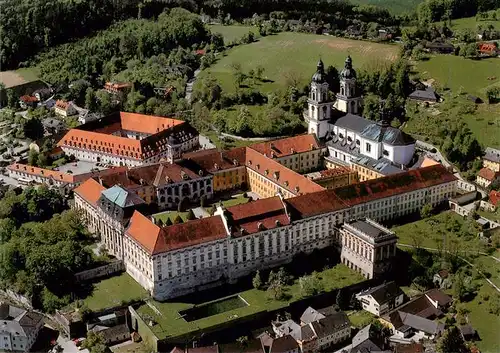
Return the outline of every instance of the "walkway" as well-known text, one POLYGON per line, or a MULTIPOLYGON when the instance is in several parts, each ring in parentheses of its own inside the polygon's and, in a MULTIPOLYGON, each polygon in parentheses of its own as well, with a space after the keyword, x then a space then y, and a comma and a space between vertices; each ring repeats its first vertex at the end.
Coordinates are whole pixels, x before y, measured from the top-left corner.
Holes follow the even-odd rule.
POLYGON ((194 82, 195 84, 198 75, 201 71, 200 69, 196 69, 194 73, 193 78, 192 78, 186 83, 185 92, 185 97, 188 102, 191 103, 191 99, 193 90, 194 82))
MULTIPOLYGON (((500 288, 497 286, 483 274, 483 273, 476 269, 484 278, 496 291, 500 293, 500 288)), ((483 252, 478 252, 478 254, 488 256, 498 262, 500 262, 500 259, 497 258, 493 256, 487 254, 483 252)), ((458 257, 472 267, 476 267, 475 265, 461 256, 458 256, 458 257)), ((431 251, 439 251, 439 249, 426 247, 420 247, 420 248, 431 251)), ((404 247, 415 248, 415 246, 406 244, 397 244, 400 246, 404 247)), ((467 250, 462 250, 463 253, 467 250)))

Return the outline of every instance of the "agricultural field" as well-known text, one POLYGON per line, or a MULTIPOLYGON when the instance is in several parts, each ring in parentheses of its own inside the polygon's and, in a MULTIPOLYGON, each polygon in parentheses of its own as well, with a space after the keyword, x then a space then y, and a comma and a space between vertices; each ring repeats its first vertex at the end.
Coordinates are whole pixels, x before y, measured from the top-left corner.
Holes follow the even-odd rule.
POLYGON ((10 71, 4 71, 0 72, 0 83, 3 83, 5 86, 5 88, 9 88, 18 86, 26 84, 38 80, 38 76, 35 70, 30 68, 31 69, 25 68, 27 69, 21 69, 10 71))
POLYGON ((252 26, 234 25, 230 26, 218 25, 208 25, 210 31, 214 33, 219 33, 223 35, 225 44, 227 45, 233 41, 241 39, 243 35, 247 34, 251 31, 255 33, 256 38, 259 36, 258 29, 252 26))
MULTIPOLYGON (((206 329, 217 326, 226 325, 230 325, 232 321, 237 322, 246 316, 255 314, 264 311, 271 311, 287 307, 290 303, 301 299, 300 287, 297 279, 293 284, 285 287, 287 298, 282 300, 276 300, 268 295, 265 290, 250 289, 239 293, 239 297, 247 303, 247 305, 227 311, 228 307, 224 306, 220 306, 221 311, 210 316, 205 317, 189 322, 180 316, 180 312, 193 308, 192 302, 170 301, 161 303, 156 301, 150 301, 148 305, 143 305, 136 310, 140 315, 153 318, 156 323, 151 329, 156 336, 161 339, 185 335, 191 332, 206 329)), ((363 281, 363 277, 359 274, 345 266, 340 264, 332 268, 317 273, 325 291, 330 291, 363 281)))
POLYGON ((325 66, 334 65, 341 70, 347 54, 351 54, 355 69, 366 68, 373 65, 384 65, 397 59, 399 50, 398 46, 310 34, 286 32, 260 38, 256 42, 246 45, 241 45, 227 51, 225 55, 215 64, 201 73, 200 78, 209 73, 218 80, 225 92, 234 92, 236 88, 234 82, 232 64, 240 64, 244 73, 261 66, 264 70, 264 82, 255 82, 253 87, 263 92, 269 92, 286 87, 290 80, 298 81, 302 86, 308 84, 314 72, 319 58, 323 59, 325 66))

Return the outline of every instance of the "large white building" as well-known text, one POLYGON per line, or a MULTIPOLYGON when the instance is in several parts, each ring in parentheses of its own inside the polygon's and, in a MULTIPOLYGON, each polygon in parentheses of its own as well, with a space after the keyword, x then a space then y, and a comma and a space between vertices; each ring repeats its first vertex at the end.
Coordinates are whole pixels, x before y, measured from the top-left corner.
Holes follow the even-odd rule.
POLYGON ((182 153, 199 148, 199 133, 187 122, 170 118, 158 117, 140 114, 121 112, 82 125, 72 129, 57 143, 67 155, 73 155, 79 160, 109 164, 117 166, 135 166, 158 162, 163 158, 171 162, 181 157, 182 153))
MULTIPOLYGON (((214 216, 165 227, 155 224, 139 211, 143 203, 123 189, 117 187, 106 190, 92 178, 75 189, 75 207, 82 210, 88 222, 97 229, 112 254, 123 260, 127 271, 157 299, 162 300, 221 284, 252 273, 258 269, 268 268, 289 262, 299 252, 309 253, 316 249, 334 245, 341 249, 343 245, 340 227, 343 223, 363 218, 369 218, 380 221, 396 218, 417 211, 426 203, 436 205, 456 195, 457 179, 440 164, 335 189, 318 191, 286 199, 277 196, 227 208, 218 208, 214 216)), ((355 270, 360 266, 353 260, 346 264, 355 270)), ((391 252, 386 252, 384 257, 391 256, 391 252)))
POLYGON ((411 162, 415 151, 415 139, 398 129, 391 127, 387 121, 376 122, 366 119, 359 115, 362 109, 362 97, 356 85, 356 72, 352 66, 352 61, 349 56, 345 62, 345 66, 340 75, 340 91, 336 96, 335 100, 330 99, 328 93, 328 85, 325 75, 323 61, 319 61, 316 72, 312 78, 308 107, 305 118, 308 123, 308 131, 317 135, 318 138, 325 141, 329 152, 327 159, 333 164, 341 166, 349 166, 353 163, 359 163, 363 165, 375 164, 387 169, 387 174, 398 172, 398 168, 406 166, 411 162))

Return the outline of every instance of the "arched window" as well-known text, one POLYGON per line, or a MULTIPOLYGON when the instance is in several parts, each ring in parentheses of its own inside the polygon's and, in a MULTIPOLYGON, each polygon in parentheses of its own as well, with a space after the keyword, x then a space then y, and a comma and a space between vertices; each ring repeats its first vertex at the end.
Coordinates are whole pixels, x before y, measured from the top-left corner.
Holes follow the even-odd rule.
POLYGON ((315 91, 312 91, 312 100, 316 100, 316 95, 315 91))
POLYGON ((341 88, 341 95, 345 95, 345 91, 343 85, 341 88))
POLYGON ((326 119, 327 117, 327 106, 323 106, 323 118, 326 119))

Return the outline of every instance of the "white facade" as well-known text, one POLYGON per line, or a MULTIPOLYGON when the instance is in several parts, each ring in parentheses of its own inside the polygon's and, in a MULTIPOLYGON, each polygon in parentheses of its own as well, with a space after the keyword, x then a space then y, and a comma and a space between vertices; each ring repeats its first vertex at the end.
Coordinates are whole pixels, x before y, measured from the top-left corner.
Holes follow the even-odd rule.
POLYGON ((393 309, 398 307, 402 305, 404 301, 404 294, 402 293, 394 299, 394 303, 385 303, 381 304, 376 301, 371 295, 363 295, 363 293, 356 294, 356 297, 361 303, 363 309, 377 316, 380 316, 388 312, 393 309))
POLYGON ((196 202, 203 196, 210 200, 213 196, 213 176, 210 174, 194 179, 187 179, 181 182, 161 184, 156 187, 157 199, 159 208, 162 209, 176 207, 183 198, 188 198, 191 202, 196 202))

